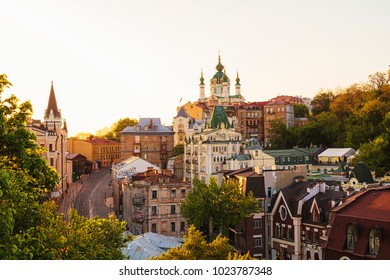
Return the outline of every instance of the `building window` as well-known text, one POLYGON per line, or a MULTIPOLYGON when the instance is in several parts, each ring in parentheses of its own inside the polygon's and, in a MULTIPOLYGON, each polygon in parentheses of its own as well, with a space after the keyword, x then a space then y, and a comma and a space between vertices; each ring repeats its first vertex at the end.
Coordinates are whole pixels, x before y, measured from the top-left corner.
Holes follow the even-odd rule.
POLYGON ((157 233, 157 227, 155 223, 154 222, 151 226, 151 232, 157 233))
POLYGON ((315 243, 319 242, 319 235, 318 231, 314 231, 313 240, 313 242, 317 242, 315 243))
POLYGON ((186 197, 186 189, 181 189, 181 197, 184 198, 186 197))
POLYGON ((380 231, 377 229, 373 229, 370 231, 369 238, 369 253, 375 255, 377 255, 379 250, 380 244, 380 231))
POLYGON ((287 229, 287 238, 288 240, 292 240, 293 238, 292 233, 292 229, 293 228, 289 227, 287 229))
POLYGON ((152 190, 152 199, 157 199, 157 190, 152 190))
POLYGON ((254 224, 253 228, 257 229, 262 227, 262 220, 260 219, 257 219, 253 220, 254 224))
POLYGON ((158 215, 157 214, 157 206, 152 206, 151 210, 152 208, 152 214, 151 212, 152 216, 158 215))
POLYGON ((53 150, 53 144, 49 144, 49 151, 52 152, 53 150))
POLYGON ((185 222, 180 222, 180 231, 185 231, 185 222))
POLYGON ((280 238, 281 236, 281 228, 279 224, 278 223, 275 227, 275 236, 276 238, 280 238))
POLYGON ((50 160, 50 166, 54 166, 54 158, 51 157, 50 160))
POLYGON ((282 225, 281 232, 281 237, 282 239, 286 239, 287 238, 286 225, 282 225))
POLYGON ((310 230, 311 229, 307 228, 305 234, 305 240, 307 241, 311 241, 310 230))
POLYGON ((252 247, 262 247, 262 238, 260 237, 256 238, 254 240, 254 246, 252 247))
POLYGON ((349 249, 353 250, 355 247, 357 240, 358 233, 357 230, 356 226, 351 224, 351 225, 348 226, 346 240, 347 249, 349 249))
POLYGON ((171 205, 171 209, 170 213, 172 214, 176 214, 176 205, 171 205))
POLYGON ((171 232, 175 232, 176 230, 176 226, 175 222, 171 222, 171 232))
POLYGON ((172 189, 171 192, 171 198, 176 198, 176 189, 172 189))

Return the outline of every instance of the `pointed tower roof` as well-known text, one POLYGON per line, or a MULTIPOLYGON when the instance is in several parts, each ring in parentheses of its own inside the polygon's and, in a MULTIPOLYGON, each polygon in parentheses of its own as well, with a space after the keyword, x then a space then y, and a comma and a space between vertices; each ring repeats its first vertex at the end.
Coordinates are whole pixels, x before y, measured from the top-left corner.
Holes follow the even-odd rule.
POLYGON ((239 75, 237 70, 237 72, 236 85, 240 85, 240 80, 239 75))
POLYGON ((53 80, 51 83, 51 87, 48 104, 44 117, 47 118, 49 117, 51 111, 53 111, 54 117, 56 117, 60 118, 61 116, 61 114, 58 108, 56 99, 53 84, 53 80))
POLYGON ((204 85, 203 71, 203 70, 202 68, 201 72, 200 85, 204 85))
POLYGON ((218 64, 216 66, 216 70, 220 72, 224 69, 224 67, 221 63, 221 58, 219 53, 218 60, 218 64))
POLYGON ((225 124, 225 128, 230 128, 230 124, 228 118, 224 109, 222 106, 216 106, 213 108, 213 112, 210 121, 209 126, 214 129, 218 128, 221 123, 223 123, 225 124))

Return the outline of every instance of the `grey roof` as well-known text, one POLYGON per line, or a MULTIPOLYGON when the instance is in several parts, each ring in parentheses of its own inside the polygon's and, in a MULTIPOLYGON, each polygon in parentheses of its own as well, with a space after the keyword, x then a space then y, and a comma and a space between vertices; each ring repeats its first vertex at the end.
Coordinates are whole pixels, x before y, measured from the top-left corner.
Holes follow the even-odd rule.
POLYGON ((177 238, 150 232, 138 236, 132 241, 127 244, 127 247, 122 249, 122 253, 127 257, 133 260, 145 260, 151 257, 156 257, 167 251, 168 249, 181 246, 183 242, 182 238, 177 238))
POLYGON ((138 124, 134 126, 129 126, 125 128, 122 132, 123 133, 127 133, 148 134, 159 134, 163 133, 174 134, 174 133, 171 128, 172 127, 162 125, 161 122, 160 118, 140 118, 138 124))
POLYGON ((187 118, 189 117, 184 108, 182 106, 178 112, 176 118, 178 117, 182 117, 187 118))

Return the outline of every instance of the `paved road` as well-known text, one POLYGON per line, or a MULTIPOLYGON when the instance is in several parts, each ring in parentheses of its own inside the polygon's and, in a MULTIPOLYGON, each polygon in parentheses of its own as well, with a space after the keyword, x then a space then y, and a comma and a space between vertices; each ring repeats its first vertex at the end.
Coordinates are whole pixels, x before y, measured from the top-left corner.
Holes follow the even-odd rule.
POLYGON ((109 216, 110 211, 113 211, 112 207, 106 202, 111 200, 106 198, 112 197, 112 189, 109 185, 110 179, 110 169, 107 167, 103 167, 100 171, 92 173, 90 177, 82 180, 82 186, 75 199, 74 207, 78 212, 79 214, 89 218, 97 217, 106 218, 109 216))

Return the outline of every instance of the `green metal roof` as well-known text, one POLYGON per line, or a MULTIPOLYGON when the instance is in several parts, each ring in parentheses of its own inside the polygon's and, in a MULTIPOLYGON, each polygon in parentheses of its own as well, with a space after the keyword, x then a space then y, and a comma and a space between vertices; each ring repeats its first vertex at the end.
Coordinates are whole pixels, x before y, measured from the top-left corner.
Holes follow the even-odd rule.
POLYGON ((209 127, 215 129, 220 127, 218 126, 222 123, 226 124, 225 125, 225 128, 229 128, 231 127, 225 111, 223 107, 221 106, 215 106, 213 110, 213 111, 209 125, 211 126, 209 127))
POLYGON ((224 75, 225 74, 221 71, 219 71, 215 73, 213 77, 213 79, 216 79, 217 81, 217 83, 219 83, 224 75))

